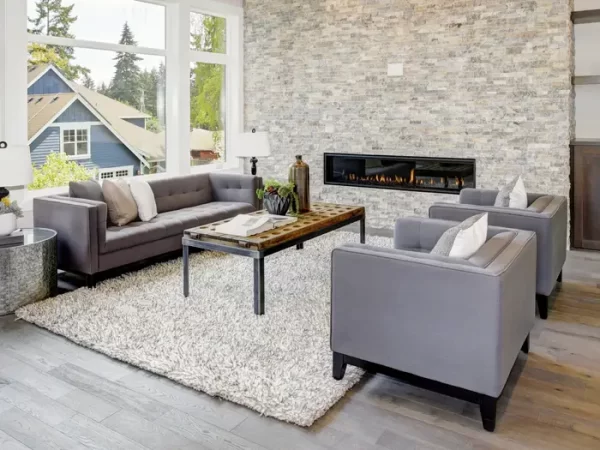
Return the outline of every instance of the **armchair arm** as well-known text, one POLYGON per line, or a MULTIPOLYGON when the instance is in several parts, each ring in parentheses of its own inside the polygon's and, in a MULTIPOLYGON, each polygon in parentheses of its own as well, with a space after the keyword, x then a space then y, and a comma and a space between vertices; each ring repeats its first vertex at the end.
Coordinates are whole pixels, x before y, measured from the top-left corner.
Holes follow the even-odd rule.
POLYGON ((93 274, 98 272, 98 259, 99 247, 105 242, 107 223, 107 207, 105 203, 88 200, 57 196, 34 199, 34 226, 57 230, 58 248, 58 269, 85 274, 93 274))
POLYGON ((364 246, 345 246, 334 250, 332 257, 332 320, 331 345, 333 351, 445 383, 497 397, 502 390, 519 350, 534 323, 535 305, 535 234, 524 233, 498 256, 498 265, 485 269, 465 264, 422 258, 419 254, 364 246))
POLYGON ((225 173, 210 173, 209 177, 213 193, 213 200, 218 201, 243 202, 253 205, 255 209, 259 209, 259 200, 256 195, 256 190, 260 188, 262 184, 262 178, 256 176, 248 175, 225 173))

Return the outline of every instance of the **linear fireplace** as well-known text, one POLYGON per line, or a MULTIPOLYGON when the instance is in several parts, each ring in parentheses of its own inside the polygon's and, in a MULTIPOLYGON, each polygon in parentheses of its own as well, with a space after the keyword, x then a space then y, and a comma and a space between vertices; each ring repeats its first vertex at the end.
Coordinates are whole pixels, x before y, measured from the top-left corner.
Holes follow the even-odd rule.
POLYGON ((423 157, 411 157, 326 153, 324 157, 325 184, 374 188, 458 194, 463 188, 471 188, 476 186, 476 164, 474 159, 433 158, 423 157))

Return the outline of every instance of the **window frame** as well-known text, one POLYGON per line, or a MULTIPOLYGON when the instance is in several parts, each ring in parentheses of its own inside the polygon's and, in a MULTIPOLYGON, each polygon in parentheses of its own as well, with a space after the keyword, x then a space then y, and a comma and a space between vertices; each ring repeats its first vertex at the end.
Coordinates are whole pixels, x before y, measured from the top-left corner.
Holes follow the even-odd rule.
POLYGON ((70 160, 79 160, 90 159, 92 158, 91 145, 91 128, 94 123, 88 122, 73 122, 69 123, 59 123, 60 135, 60 152, 65 154, 70 160), (64 137, 64 131, 75 131, 75 139, 73 143, 75 144, 75 155, 70 155, 66 153, 64 147, 66 143, 64 137), (85 130, 87 134, 87 138, 86 142, 87 146, 87 150, 86 154, 82 155, 77 154, 77 144, 80 142, 77 136, 77 132, 82 130, 85 130))
MULTIPOLYGON (((63 38, 29 34, 25 26, 28 17, 27 2, 20 0, 0 0, 0 28, 4 27, 4 33, 0 33, 2 49, 0 53, 0 61, 4 66, 4 71, 0 79, 5 81, 4 86, 0 86, 0 94, 4 94, 4 103, 0 102, 0 132, 5 131, 1 138, 17 144, 27 142, 27 53, 22 50, 31 42, 108 51, 121 51, 146 55, 165 57, 167 77, 165 97, 166 101, 166 174, 171 176, 225 169, 241 171, 243 167, 242 160, 233 156, 232 146, 233 136, 243 131, 243 7, 212 0, 136 0, 165 6, 165 49, 160 49, 107 43, 98 41, 63 38), (189 67, 196 62, 224 64, 226 68, 225 85, 225 136, 227 148, 224 161, 218 163, 192 167, 189 130, 190 120, 190 104, 189 67), (226 53, 214 53, 195 51, 190 48, 191 12, 226 18, 226 53)), ((153 175, 141 175, 147 178, 164 177, 165 173, 153 175)), ((91 129, 88 136, 88 145, 91 146, 91 129)))
POLYGON ((129 178, 135 176, 134 171, 134 165, 124 166, 108 168, 101 168, 97 169, 97 175, 98 181, 102 181, 108 179, 112 180, 114 179, 129 178), (101 174, 110 173, 115 173, 120 171, 127 171, 129 175, 121 177, 113 177, 103 178, 101 174))

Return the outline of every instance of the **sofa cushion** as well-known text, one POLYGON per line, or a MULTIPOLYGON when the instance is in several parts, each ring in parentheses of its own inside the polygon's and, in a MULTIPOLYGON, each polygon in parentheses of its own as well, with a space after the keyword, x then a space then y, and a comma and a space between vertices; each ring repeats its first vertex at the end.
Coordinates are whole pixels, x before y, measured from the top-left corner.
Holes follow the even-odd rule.
POLYGON ((154 193, 158 214, 171 211, 179 210, 208 203, 212 201, 212 189, 208 173, 172 178, 151 181, 149 183, 154 193))
POLYGON ((161 214, 155 219, 166 225, 168 235, 181 234, 187 229, 234 217, 239 214, 243 214, 255 211, 254 207, 250 204, 233 202, 211 202, 206 204, 161 214))
POLYGON ((237 215, 255 211, 253 206, 245 203, 229 202, 212 202, 206 204, 160 214, 149 222, 134 222, 122 227, 111 227, 107 229, 106 242, 100 252, 104 254, 144 244, 150 244, 159 240, 183 234, 185 230, 209 223, 233 217, 237 215))
POLYGON ((69 196, 75 198, 90 200, 101 202, 105 202, 103 193, 102 188, 98 182, 94 180, 86 180, 88 181, 70 182, 69 185, 69 196))
POLYGON ((493 236, 473 255, 467 260, 480 268, 487 268, 506 247, 513 241, 517 234, 515 231, 508 231, 499 233, 493 236))
POLYGON ((109 253, 143 244, 149 244, 167 237, 167 233, 165 224, 159 222, 155 219, 150 222, 133 222, 121 227, 112 226, 107 229, 106 234, 106 240, 104 246, 100 249, 100 253, 104 254, 109 253))

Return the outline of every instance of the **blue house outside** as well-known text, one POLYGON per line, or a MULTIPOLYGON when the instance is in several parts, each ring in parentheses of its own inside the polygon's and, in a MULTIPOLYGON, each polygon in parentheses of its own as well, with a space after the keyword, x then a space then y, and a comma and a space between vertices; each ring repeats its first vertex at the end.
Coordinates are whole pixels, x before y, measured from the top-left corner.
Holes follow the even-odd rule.
POLYGON ((63 152, 71 159, 84 167, 97 171, 99 178, 110 178, 148 173, 152 168, 164 164, 164 143, 160 136, 145 129, 147 115, 96 92, 65 79, 58 69, 50 65, 45 68, 36 68, 35 79, 31 80, 28 88, 29 134, 32 163, 38 168, 44 164, 48 155, 52 153, 63 152), (144 143, 143 149, 139 147, 138 143, 144 143))

